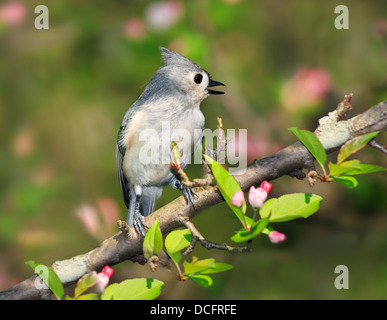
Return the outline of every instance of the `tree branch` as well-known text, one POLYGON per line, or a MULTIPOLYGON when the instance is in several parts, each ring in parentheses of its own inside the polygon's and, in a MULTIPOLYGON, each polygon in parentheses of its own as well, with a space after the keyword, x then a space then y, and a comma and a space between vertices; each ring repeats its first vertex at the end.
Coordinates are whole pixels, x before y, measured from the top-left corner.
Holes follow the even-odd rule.
MULTIPOLYGON (((52 267, 65 286, 72 284, 85 274, 94 270, 100 270, 106 265, 114 265, 131 258, 142 253, 142 238, 137 235, 132 226, 105 240, 96 248, 86 253, 65 260, 54 262, 52 267)), ((315 132, 328 153, 335 151, 347 141, 357 136, 370 132, 387 130, 387 100, 348 120, 342 120, 344 113, 349 110, 348 105, 350 101, 347 95, 336 110, 319 120, 319 125, 315 132)), ((272 155, 255 161, 244 170, 234 176, 244 192, 252 185, 258 185, 264 180, 273 180, 284 175, 293 174, 300 178, 304 178, 300 173, 303 168, 310 170, 313 166, 314 158, 300 142, 296 142, 272 155)), ((187 206, 182 196, 156 211, 145 219, 147 225, 151 225, 158 218, 163 235, 183 225, 204 209, 224 201, 217 187, 211 186, 201 187, 194 189, 199 198, 195 201, 195 207, 187 206)), ((36 289, 35 284, 36 275, 0 293, 0 299, 45 299, 51 291, 47 289, 36 289)))

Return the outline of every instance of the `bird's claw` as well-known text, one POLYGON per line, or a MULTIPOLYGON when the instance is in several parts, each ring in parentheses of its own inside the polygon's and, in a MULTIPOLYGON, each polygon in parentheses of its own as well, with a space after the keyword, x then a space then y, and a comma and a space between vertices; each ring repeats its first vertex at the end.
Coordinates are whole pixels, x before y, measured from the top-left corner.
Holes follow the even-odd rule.
POLYGON ((198 196, 192 188, 182 185, 182 187, 181 189, 183 193, 183 195, 186 201, 187 205, 190 204, 193 206, 194 206, 194 198, 198 198, 198 196))
POLYGON ((198 198, 198 196, 192 188, 185 185, 179 180, 176 177, 171 183, 171 185, 173 188, 181 190, 185 199, 187 204, 192 204, 190 205, 194 206, 193 201, 194 203, 194 198, 198 198))
POLYGON ((146 230, 144 229, 149 229, 149 228, 146 224, 144 218, 139 211, 136 211, 134 217, 133 226, 137 234, 142 236, 143 237, 145 236, 146 230))

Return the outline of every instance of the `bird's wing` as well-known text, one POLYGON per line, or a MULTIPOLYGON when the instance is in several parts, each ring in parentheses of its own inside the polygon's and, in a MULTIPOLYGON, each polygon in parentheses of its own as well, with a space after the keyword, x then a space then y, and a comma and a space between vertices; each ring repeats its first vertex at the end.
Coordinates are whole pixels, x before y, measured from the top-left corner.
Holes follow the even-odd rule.
POLYGON ((120 185, 121 191, 125 205, 129 208, 129 199, 130 201, 129 194, 129 187, 128 182, 123 172, 122 165, 123 158, 123 154, 121 153, 119 148, 119 144, 117 142, 116 147, 116 164, 118 177, 120 185))
POLYGON ((120 185, 121 191, 125 205, 129 208, 130 194, 130 188, 129 183, 123 172, 122 164, 123 160, 126 150, 126 146, 123 145, 122 137, 126 129, 135 113, 136 113, 137 108, 134 104, 133 106, 129 108, 124 117, 119 130, 118 135, 115 153, 116 159, 116 164, 118 177, 120 185))

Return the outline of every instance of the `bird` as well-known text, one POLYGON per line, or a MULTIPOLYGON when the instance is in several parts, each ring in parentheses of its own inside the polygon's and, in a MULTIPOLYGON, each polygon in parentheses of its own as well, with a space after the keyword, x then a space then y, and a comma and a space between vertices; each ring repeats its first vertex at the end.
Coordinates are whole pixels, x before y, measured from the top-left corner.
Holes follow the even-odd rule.
POLYGON ((185 170, 190 162, 193 152, 201 144, 205 122, 205 118, 200 108, 200 103, 210 95, 219 95, 225 92, 209 89, 216 86, 226 86, 222 83, 211 79, 210 74, 197 64, 179 53, 160 47, 163 64, 152 77, 139 97, 129 108, 125 113, 118 132, 116 147, 116 163, 118 178, 124 203, 128 209, 127 225, 132 225, 139 236, 144 236, 148 227, 143 218, 154 211, 156 199, 161 196, 163 187, 170 185, 174 188, 182 191, 187 204, 193 202, 194 190, 182 184, 180 180, 171 169, 170 162, 174 160, 172 149, 172 141, 176 145, 180 154, 181 169, 185 170))

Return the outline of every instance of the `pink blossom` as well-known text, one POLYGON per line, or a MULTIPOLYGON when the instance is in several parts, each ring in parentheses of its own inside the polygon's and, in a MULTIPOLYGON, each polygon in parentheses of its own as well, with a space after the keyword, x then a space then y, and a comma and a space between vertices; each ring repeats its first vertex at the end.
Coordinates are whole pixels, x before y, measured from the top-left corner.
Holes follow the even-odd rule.
POLYGON ((98 217, 97 211, 96 210, 93 206, 86 204, 85 204, 81 206, 76 210, 77 217, 78 216, 86 228, 89 233, 94 236, 98 234, 98 230, 100 229, 100 223, 98 217))
POLYGON ((262 207, 264 202, 266 201, 268 195, 273 185, 266 181, 263 181, 258 189, 253 186, 252 185, 249 191, 249 202, 254 208, 258 208, 262 207))
POLYGON ((97 289, 99 292, 103 292, 108 284, 114 272, 114 270, 108 266, 105 266, 102 271, 102 272, 97 274, 97 275, 99 279, 97 285, 97 289))
POLYGON ((150 27, 156 30, 165 30, 173 25, 182 18, 185 10, 184 5, 180 0, 166 0, 168 1, 163 1, 151 3, 146 9, 145 13, 147 22, 150 27))
POLYGON ((120 209, 117 203, 113 199, 106 197, 102 197, 97 198, 96 204, 89 204, 85 203, 79 206, 76 210, 76 214, 83 224, 89 234, 97 239, 101 240, 105 238, 112 232, 112 228, 114 228, 116 222, 120 215, 120 209))
POLYGON ((242 207, 243 204, 245 200, 243 191, 236 191, 233 196, 230 202, 231 202, 232 205, 238 207, 242 207))
POLYGON ((145 23, 141 19, 134 17, 133 17, 125 21, 123 28, 124 33, 128 38, 136 40, 141 39, 145 36, 146 32, 146 28, 145 23))
POLYGON ((267 192, 265 191, 261 188, 255 188, 252 185, 249 191, 249 202, 254 208, 258 208, 262 207, 263 203, 266 201, 267 197, 267 192))
POLYGON ((26 10, 25 5, 21 3, 16 1, 12 1, 7 3, 0 6, 0 23, 2 22, 6 24, 18 24, 22 22, 25 18, 26 14, 26 10))
POLYGON ((108 197, 101 197, 97 199, 97 202, 98 208, 105 224, 110 225, 108 226, 114 225, 119 218, 120 216, 120 210, 119 206, 116 201, 108 197))
POLYGON ((268 143, 263 139, 255 137, 247 133, 247 137, 243 136, 238 133, 235 133, 235 136, 231 138, 227 142, 227 153, 235 155, 239 155, 239 157, 247 157, 247 160, 253 160, 261 157, 265 154, 270 153, 270 147, 268 143))
POLYGON ((102 270, 102 274, 103 274, 109 278, 109 280, 112 276, 114 272, 114 269, 110 268, 109 266, 105 266, 102 270))
POLYGON ((260 187, 265 191, 268 193, 270 192, 272 188, 272 184, 268 182, 266 180, 262 182, 260 187))
POLYGON ((291 111, 303 108, 315 106, 321 102, 329 91, 331 86, 331 80, 330 76, 326 70, 319 68, 302 67, 296 71, 294 76, 287 81, 282 88, 281 97, 281 101, 284 108, 291 111))
POLYGON ((286 240, 286 235, 277 231, 273 230, 268 235, 269 238, 272 243, 278 243, 282 242, 286 240))

